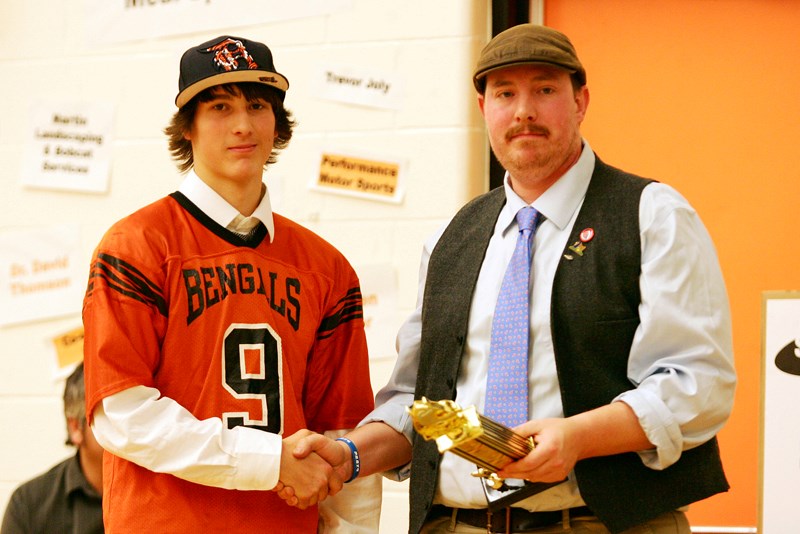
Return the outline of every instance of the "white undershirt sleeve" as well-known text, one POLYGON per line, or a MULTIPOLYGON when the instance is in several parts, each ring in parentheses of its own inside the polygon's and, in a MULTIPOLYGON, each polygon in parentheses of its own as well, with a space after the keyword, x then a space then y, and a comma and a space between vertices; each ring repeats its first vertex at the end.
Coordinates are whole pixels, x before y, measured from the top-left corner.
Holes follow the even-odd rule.
POLYGON ((226 429, 220 418, 200 420, 175 401, 161 395, 157 389, 143 386, 136 386, 105 398, 95 409, 92 428, 99 444, 111 453, 155 472, 168 473, 190 482, 229 489, 248 490, 270 490, 278 483, 282 443, 281 436, 242 426, 226 429))

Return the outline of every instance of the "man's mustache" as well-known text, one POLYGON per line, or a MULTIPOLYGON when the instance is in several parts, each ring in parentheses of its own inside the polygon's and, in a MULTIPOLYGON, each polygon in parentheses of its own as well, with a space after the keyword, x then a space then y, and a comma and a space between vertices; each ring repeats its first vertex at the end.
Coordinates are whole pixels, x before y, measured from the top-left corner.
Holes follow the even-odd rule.
POLYGON ((514 136, 522 134, 537 134, 547 136, 549 136, 549 130, 545 127, 540 125, 530 124, 524 124, 510 129, 505 135, 506 140, 510 140, 514 136))

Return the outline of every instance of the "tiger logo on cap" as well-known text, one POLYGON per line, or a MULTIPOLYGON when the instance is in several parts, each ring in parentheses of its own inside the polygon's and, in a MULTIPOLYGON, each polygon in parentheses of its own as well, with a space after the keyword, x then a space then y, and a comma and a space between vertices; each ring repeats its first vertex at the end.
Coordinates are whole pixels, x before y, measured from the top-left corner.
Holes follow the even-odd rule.
POLYGON ((214 53, 213 61, 216 66, 226 71, 238 70, 239 66, 238 62, 241 58, 246 61, 248 69, 257 69, 258 65, 246 49, 243 43, 239 40, 228 38, 206 49, 205 52, 214 53))

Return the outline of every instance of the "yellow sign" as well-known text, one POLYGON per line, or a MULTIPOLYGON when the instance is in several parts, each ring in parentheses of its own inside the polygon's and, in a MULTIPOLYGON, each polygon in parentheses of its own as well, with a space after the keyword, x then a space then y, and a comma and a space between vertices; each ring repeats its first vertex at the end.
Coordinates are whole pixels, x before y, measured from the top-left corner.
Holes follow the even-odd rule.
POLYGON ((363 196, 371 196, 379 199, 397 201, 399 194, 399 180, 401 164, 397 162, 379 161, 344 155, 324 153, 321 156, 319 173, 314 187, 341 193, 363 196))
POLYGON ((57 336, 52 339, 53 345, 55 346, 58 368, 62 369, 73 364, 76 364, 83 360, 84 334, 84 328, 81 326, 65 333, 57 336))

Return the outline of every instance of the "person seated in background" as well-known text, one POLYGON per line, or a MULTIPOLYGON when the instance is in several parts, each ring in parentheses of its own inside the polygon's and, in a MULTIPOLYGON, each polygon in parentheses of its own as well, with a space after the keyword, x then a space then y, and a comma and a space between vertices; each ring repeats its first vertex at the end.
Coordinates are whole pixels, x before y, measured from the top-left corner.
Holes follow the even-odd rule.
POLYGON ((67 444, 77 448, 76 454, 53 467, 48 471, 24 483, 14 491, 7 506, 0 530, 2 534, 91 534, 104 532, 102 514, 102 466, 103 450, 95 439, 90 426, 86 424, 84 396, 84 380, 83 363, 80 363, 66 380, 63 398, 67 432, 67 444))

